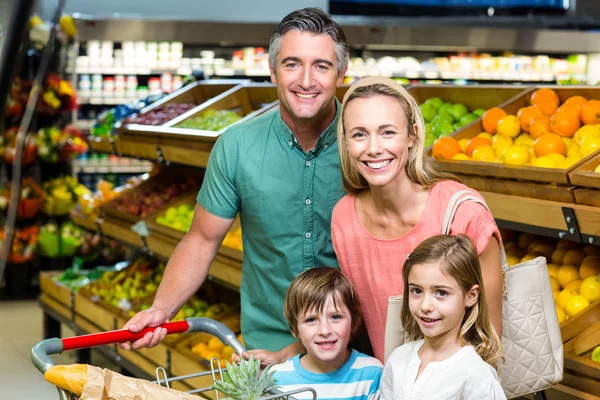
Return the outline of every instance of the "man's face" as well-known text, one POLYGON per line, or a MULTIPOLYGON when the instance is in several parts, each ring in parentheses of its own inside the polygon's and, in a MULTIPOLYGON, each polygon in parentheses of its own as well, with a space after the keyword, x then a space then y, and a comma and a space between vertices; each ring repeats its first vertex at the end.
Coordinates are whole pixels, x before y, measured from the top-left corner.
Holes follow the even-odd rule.
POLYGON ((338 74, 338 63, 335 53, 335 43, 329 35, 325 34, 316 35, 312 33, 292 30, 282 36, 280 51, 277 57, 275 70, 271 69, 271 81, 277 85, 278 96, 280 100, 282 114, 287 114, 293 121, 305 121, 313 119, 324 118, 334 101, 336 89, 342 83, 345 70, 338 74))

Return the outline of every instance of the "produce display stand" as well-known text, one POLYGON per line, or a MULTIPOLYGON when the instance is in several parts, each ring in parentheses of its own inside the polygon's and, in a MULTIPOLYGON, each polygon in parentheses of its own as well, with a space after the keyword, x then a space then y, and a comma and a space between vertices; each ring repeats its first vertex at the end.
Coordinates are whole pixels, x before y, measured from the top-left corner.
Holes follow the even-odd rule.
POLYGON ((565 371, 562 384, 580 391, 593 394, 600 394, 600 364, 591 360, 590 357, 592 351, 600 342, 600 321, 597 316, 600 311, 600 300, 591 305, 583 312, 561 326, 561 335, 567 328, 569 340, 563 336, 564 346, 564 359, 565 371))
POLYGON ((582 164, 570 172, 569 177, 572 184, 577 186, 574 192, 575 199, 575 203, 598 207, 600 207, 600 173, 593 172, 600 164, 600 152, 596 152, 593 157, 589 158, 582 164))

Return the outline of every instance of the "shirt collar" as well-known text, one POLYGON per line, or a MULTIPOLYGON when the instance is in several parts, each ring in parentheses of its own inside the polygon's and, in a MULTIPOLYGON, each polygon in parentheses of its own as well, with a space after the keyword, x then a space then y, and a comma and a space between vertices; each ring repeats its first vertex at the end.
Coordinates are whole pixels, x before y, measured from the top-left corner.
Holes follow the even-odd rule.
MULTIPOLYGON (((326 148, 332 145, 337 139, 337 125, 341 112, 341 104, 337 98, 335 98, 336 114, 331 123, 321 134, 313 150, 315 152, 319 151, 322 147, 326 146, 326 148)), ((290 149, 296 144, 297 146, 297 141, 294 134, 281 117, 281 111, 278 109, 276 118, 279 120, 278 126, 278 130, 290 149)))

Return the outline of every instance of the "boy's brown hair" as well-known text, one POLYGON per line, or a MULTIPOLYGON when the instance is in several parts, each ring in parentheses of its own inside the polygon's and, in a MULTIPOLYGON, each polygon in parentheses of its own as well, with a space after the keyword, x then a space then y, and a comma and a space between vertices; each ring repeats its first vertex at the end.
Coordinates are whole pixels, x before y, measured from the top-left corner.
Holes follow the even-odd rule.
POLYGON ((322 310, 327 300, 332 296, 335 308, 339 309, 341 303, 348 308, 351 318, 352 336, 356 333, 362 322, 362 317, 357 293, 355 288, 352 284, 338 269, 326 267, 318 267, 306 270, 295 278, 288 289, 284 302, 284 313, 293 336, 298 338, 298 320, 306 311, 315 310, 322 310))

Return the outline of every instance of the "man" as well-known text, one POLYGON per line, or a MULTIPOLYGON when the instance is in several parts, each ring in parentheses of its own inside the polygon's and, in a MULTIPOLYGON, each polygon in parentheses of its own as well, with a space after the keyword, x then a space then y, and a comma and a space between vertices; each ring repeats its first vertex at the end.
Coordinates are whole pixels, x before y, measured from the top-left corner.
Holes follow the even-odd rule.
MULTIPOLYGON (((223 239, 239 211, 242 225, 244 254, 241 294, 241 325, 245 343, 249 349, 266 349, 262 354, 264 363, 278 363, 297 353, 300 345, 290 334, 283 312, 283 300, 289 283, 302 271, 315 266, 338 266, 331 242, 330 227, 332 208, 343 195, 336 137, 337 121, 341 107, 335 97, 336 89, 343 81, 348 61, 348 48, 343 30, 321 9, 307 8, 290 13, 281 21, 270 39, 269 61, 272 82, 276 84, 280 104, 279 111, 267 113, 244 124, 235 125, 222 134, 212 150, 190 230, 172 254, 152 307, 137 314, 124 326, 135 333, 147 326, 157 326, 168 321, 202 284, 206 278, 211 264, 223 239)), ((165 329, 160 328, 133 343, 133 349, 156 346, 166 335, 165 329)))

